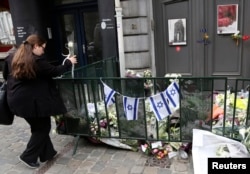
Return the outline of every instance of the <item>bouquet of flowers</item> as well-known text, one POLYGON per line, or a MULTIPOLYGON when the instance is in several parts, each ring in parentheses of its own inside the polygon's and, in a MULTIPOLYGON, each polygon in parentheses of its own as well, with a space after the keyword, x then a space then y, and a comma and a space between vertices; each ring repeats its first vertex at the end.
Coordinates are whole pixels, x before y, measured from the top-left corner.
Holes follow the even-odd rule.
POLYGON ((142 145, 141 144, 141 149, 145 154, 150 156, 152 155, 156 157, 157 159, 161 159, 167 156, 168 152, 168 149, 166 145, 162 145, 162 142, 158 141, 160 142, 156 142, 152 143, 148 142, 142 145))
POLYGON ((147 142, 141 145, 141 149, 145 154, 149 156, 153 156, 160 160, 168 156, 169 154, 169 158, 174 156, 171 154, 175 154, 175 155, 179 154, 180 158, 184 159, 188 158, 188 155, 191 150, 192 146, 191 147, 192 143, 187 143, 175 142, 165 143, 161 141, 156 141, 158 142, 147 142), (178 152, 180 153, 177 153, 178 152))

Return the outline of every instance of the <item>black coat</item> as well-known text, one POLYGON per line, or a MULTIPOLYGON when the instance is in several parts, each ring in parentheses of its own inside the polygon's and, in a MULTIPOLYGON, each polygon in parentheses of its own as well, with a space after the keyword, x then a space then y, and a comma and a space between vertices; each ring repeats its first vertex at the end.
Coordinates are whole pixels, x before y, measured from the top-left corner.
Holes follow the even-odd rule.
POLYGON ((37 66, 36 73, 36 78, 32 80, 18 80, 14 78, 10 75, 11 69, 11 63, 13 56, 11 55, 6 58, 3 74, 5 81, 7 78, 7 98, 9 106, 14 115, 27 118, 28 117, 46 117, 66 113, 66 109, 61 98, 58 90, 57 89, 56 84, 53 78, 61 75, 69 70, 72 65, 70 61, 66 60, 64 65, 60 65, 56 66, 52 65, 44 58, 40 56, 35 56, 37 66))

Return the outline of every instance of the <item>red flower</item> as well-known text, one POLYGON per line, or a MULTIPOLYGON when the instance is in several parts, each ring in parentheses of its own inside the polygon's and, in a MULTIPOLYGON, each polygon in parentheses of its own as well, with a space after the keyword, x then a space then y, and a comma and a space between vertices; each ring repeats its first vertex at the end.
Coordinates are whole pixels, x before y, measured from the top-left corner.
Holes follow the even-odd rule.
POLYGON ((249 39, 250 39, 250 36, 248 35, 243 35, 242 38, 243 41, 245 41, 249 39))

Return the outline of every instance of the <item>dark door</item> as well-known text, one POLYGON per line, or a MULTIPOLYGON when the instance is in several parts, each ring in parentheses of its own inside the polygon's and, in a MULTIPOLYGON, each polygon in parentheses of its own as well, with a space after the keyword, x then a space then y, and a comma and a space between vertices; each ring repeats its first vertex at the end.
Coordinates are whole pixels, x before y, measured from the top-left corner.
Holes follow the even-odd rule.
POLYGON ((203 45, 196 43, 196 35, 195 28, 192 24, 193 20, 195 20, 193 17, 194 13, 191 9, 190 2, 186 0, 184 1, 165 0, 165 1, 160 0, 158 1, 154 1, 154 9, 155 31, 156 65, 157 72, 157 76, 163 76, 167 73, 181 73, 182 75, 191 76, 200 74, 203 75, 205 70, 198 68, 198 65, 202 63, 202 59, 204 59, 203 53, 201 50, 201 59, 198 61, 194 61, 196 54, 193 50, 194 50, 194 46, 200 47, 196 49, 203 49, 203 45), (182 34, 184 38, 180 43, 178 39, 182 34), (182 28, 182 33, 180 36, 180 32, 178 32, 178 28, 182 28), (181 23, 181 27, 177 25, 181 23))
POLYGON ((250 42, 242 39, 242 35, 249 35, 250 28, 248 15, 250 15, 249 10, 250 5, 249 1, 245 0, 237 1, 239 0, 219 0, 213 1, 205 0, 204 2, 205 26, 207 27, 211 42, 206 48, 204 57, 205 59, 206 75, 215 76, 226 76, 232 79, 237 78, 249 78, 250 74, 248 69, 250 52, 249 53, 250 46, 250 42), (240 39, 234 39, 233 35, 237 32, 238 30, 239 32, 240 39))
POLYGON ((101 43, 99 25, 99 17, 98 13, 97 4, 95 5, 91 4, 90 6, 70 6, 62 8, 57 9, 57 15, 56 13, 58 23, 57 27, 57 31, 60 31, 55 33, 60 41, 60 48, 59 52, 63 55, 71 54, 71 55, 75 54, 78 58, 78 66, 83 66, 92 63, 101 59, 102 50, 101 43))
POLYGON ((154 9, 155 30, 156 62, 157 75, 162 76, 167 73, 180 73, 185 76, 225 76, 230 78, 249 77, 250 73, 248 66, 249 65, 250 47, 250 41, 244 41, 240 38, 237 43, 232 37, 235 32, 235 28, 230 28, 236 26, 237 31, 238 29, 241 35, 249 35, 250 25, 248 17, 250 13, 248 9, 250 6, 250 2, 246 0, 218 0, 214 1, 208 0, 159 0, 153 1, 154 9), (220 28, 217 24, 219 16, 218 15, 217 10, 220 5, 224 5, 228 6, 232 5, 236 5, 238 9, 237 15, 237 19, 231 19, 238 23, 231 26, 227 25, 232 32, 219 32, 220 28), (181 30, 175 30, 174 27, 181 28, 180 25, 175 25, 180 18, 185 31, 180 33, 181 30), (175 39, 181 37, 183 32, 184 36, 184 42, 179 42, 175 39))

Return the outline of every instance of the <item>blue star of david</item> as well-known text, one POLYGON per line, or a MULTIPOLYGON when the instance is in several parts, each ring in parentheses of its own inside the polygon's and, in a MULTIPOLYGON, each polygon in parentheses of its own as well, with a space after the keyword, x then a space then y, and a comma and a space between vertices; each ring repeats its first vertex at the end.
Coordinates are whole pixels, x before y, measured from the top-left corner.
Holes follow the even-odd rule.
POLYGON ((130 110, 134 109, 133 108, 132 105, 127 105, 127 109, 130 110))
POLYGON ((176 90, 173 88, 170 90, 170 94, 173 96, 176 94, 176 90))
POLYGON ((159 101, 157 104, 158 109, 159 108, 163 107, 163 105, 162 101, 159 101))

